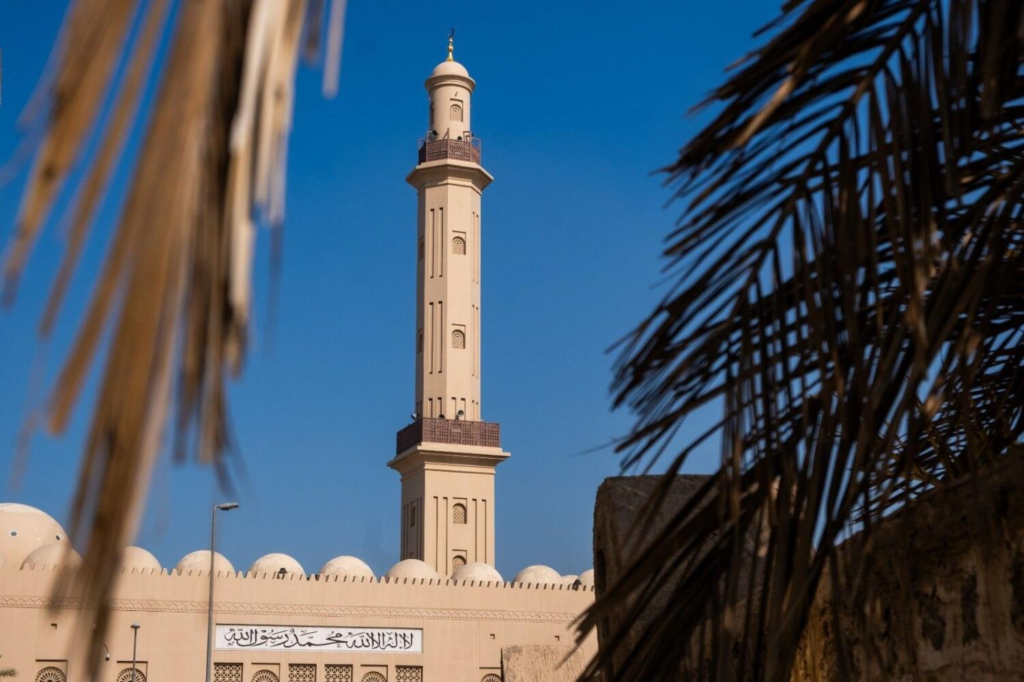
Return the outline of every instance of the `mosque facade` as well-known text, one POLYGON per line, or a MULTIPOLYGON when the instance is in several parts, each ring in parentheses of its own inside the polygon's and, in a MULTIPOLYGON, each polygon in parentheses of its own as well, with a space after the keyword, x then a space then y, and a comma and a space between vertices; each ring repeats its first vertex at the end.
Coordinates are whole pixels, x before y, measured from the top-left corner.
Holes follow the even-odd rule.
MULTIPOLYGON (((416 374, 412 421, 397 433, 395 455, 387 464, 401 476, 400 560, 379 578, 360 558, 339 555, 311 574, 287 554, 268 554, 239 572, 224 555, 214 554, 212 581, 208 549, 185 555, 173 568, 163 567, 149 551, 133 546, 124 551, 97 681, 108 682, 183 681, 260 682, 502 682, 503 651, 510 647, 543 646, 567 650, 576 642, 571 622, 594 602, 593 571, 563 577, 546 566, 529 566, 507 582, 495 569, 495 471, 510 455, 502 449, 500 425, 483 419, 481 400, 481 199, 493 177, 482 167, 481 147, 471 128, 471 99, 476 83, 453 57, 450 40, 448 59, 436 67, 425 82, 430 102, 428 131, 418 147, 418 163, 406 179, 417 192, 417 303, 415 337, 416 374), (208 619, 212 612, 210 675, 207 679, 208 619)), ((81 602, 55 592, 55 584, 81 562, 61 525, 42 510, 7 502, 0 509, 0 668, 13 667, 26 682, 86 681, 83 654, 72 645, 83 636, 81 602)), ((582 644, 582 655, 596 653, 593 637, 582 644)))

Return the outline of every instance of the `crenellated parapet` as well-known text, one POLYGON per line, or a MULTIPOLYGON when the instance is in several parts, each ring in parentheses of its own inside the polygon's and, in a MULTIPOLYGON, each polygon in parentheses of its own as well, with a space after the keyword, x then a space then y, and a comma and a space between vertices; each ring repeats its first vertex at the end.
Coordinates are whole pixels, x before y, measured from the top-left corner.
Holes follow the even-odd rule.
MULTIPOLYGON (((249 571, 215 571, 215 578, 219 580, 250 581, 273 581, 275 585, 316 584, 323 585, 340 584, 350 584, 390 586, 422 586, 456 588, 483 588, 513 590, 535 590, 551 592, 594 593, 594 585, 541 582, 533 583, 529 582, 486 580, 456 580, 448 578, 381 577, 361 576, 260 572, 249 571)), ((168 580, 202 580, 205 585, 210 572, 202 569, 192 569, 186 570, 162 568, 158 569, 125 567, 118 572, 122 578, 162 578, 168 580)), ((4 585, 11 575, 29 574, 46 576, 73 574, 79 570, 78 566, 36 564, 19 567, 0 567, 0 595, 4 590, 4 585)))

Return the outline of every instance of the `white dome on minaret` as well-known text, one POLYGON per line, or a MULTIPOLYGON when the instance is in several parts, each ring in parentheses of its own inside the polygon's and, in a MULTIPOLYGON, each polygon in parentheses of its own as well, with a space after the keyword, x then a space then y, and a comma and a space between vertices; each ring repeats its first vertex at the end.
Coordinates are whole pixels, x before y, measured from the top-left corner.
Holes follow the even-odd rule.
POLYGON ((453 77, 466 79, 475 85, 475 81, 470 77, 467 69, 461 64, 455 61, 444 61, 439 64, 431 73, 428 79, 428 82, 433 79, 441 77, 453 77))
POLYGON ((453 34, 449 37, 448 58, 436 66, 427 79, 425 85, 429 94, 430 108, 427 136, 428 140, 447 139, 457 141, 467 141, 472 138, 470 97, 474 90, 476 83, 470 76, 467 69, 453 58, 453 34))

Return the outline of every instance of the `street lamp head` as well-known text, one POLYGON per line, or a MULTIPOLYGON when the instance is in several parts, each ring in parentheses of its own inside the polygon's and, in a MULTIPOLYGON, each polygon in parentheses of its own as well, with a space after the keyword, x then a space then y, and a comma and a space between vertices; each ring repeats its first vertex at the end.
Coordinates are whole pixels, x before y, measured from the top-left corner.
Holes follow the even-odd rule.
POLYGON ((217 505, 216 504, 215 508, 222 511, 227 511, 235 509, 239 507, 239 504, 235 502, 226 503, 217 505))
POLYGON ((134 623, 130 626, 133 630, 137 630, 141 627, 139 623, 134 623))

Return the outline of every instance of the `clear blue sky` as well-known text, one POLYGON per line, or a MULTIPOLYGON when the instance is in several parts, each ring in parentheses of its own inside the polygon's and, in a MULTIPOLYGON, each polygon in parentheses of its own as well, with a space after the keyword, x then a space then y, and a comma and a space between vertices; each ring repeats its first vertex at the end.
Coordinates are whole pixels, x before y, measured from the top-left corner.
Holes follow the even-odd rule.
MULTIPOLYGON (((583 454, 629 429, 630 414, 610 411, 610 346, 648 312, 660 295, 660 243, 680 211, 652 171, 668 162, 702 121, 684 113, 721 79, 724 67, 752 47, 751 33, 778 11, 774 2, 409 2, 353 0, 349 3, 340 96, 328 102, 319 97, 319 73, 300 72, 290 157, 283 274, 276 331, 266 335, 268 239, 261 234, 256 341, 245 376, 232 389, 232 417, 245 470, 237 496, 243 508, 223 517, 221 549, 239 570, 269 551, 292 554, 311 573, 336 554, 357 554, 381 574, 398 558, 399 481, 385 463, 393 453, 395 431, 407 423, 413 399, 416 196, 403 180, 415 162, 416 144, 426 126, 424 78, 444 56, 448 26, 457 28, 456 55, 479 84, 474 97, 474 132, 484 140, 484 164, 497 180, 485 193, 483 213, 483 417, 502 423, 504 447, 513 455, 497 472, 497 568, 509 579, 523 566, 542 562, 565 574, 590 568, 594 494, 602 479, 619 471, 611 450, 583 454)), ((37 435, 20 488, 10 484, 15 442, 25 414, 38 347, 35 330, 61 249, 60 231, 50 226, 31 262, 15 308, 0 312, 0 497, 41 507, 65 524, 89 411, 79 408, 69 433, 59 439, 37 435)), ((225 500, 209 470, 164 459, 159 465, 139 541, 168 566, 208 541, 209 504, 225 500)), ((0 8, 0 47, 3 51, 0 158, 9 159, 20 141, 14 125, 44 66, 61 18, 58 2, 5 2, 0 8)), ((117 213, 106 206, 53 343, 44 354, 46 375, 51 379, 70 342, 117 213)), ((0 240, 10 236, 25 175, 0 189, 0 240)), ((718 461, 715 449, 705 449, 692 461, 689 471, 710 471, 718 461)))

